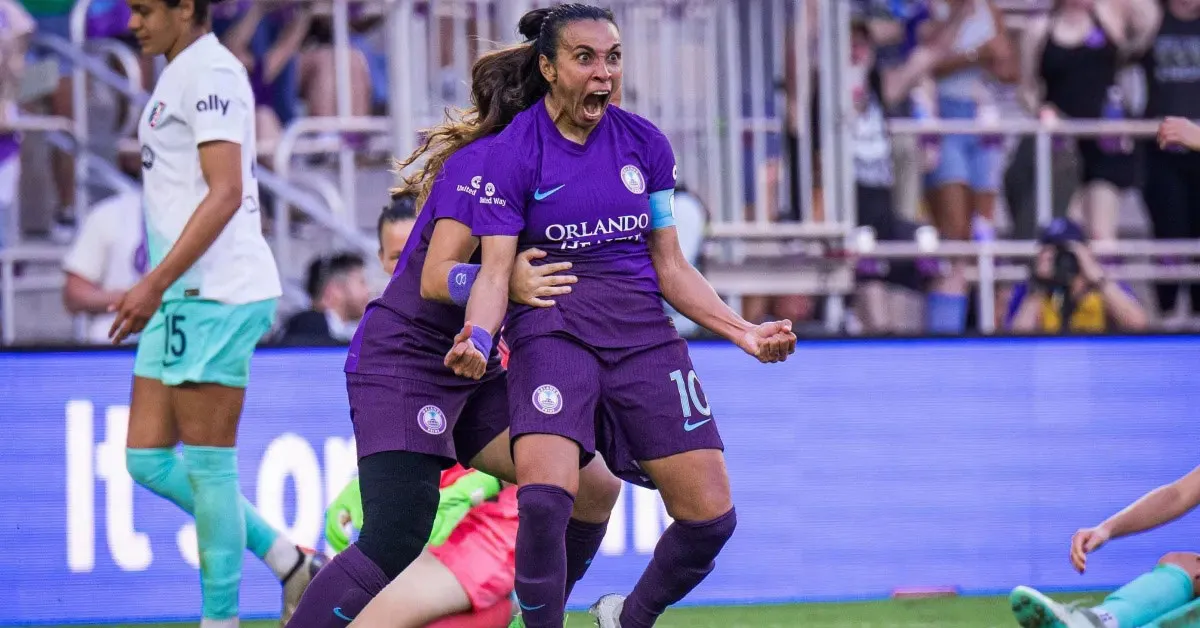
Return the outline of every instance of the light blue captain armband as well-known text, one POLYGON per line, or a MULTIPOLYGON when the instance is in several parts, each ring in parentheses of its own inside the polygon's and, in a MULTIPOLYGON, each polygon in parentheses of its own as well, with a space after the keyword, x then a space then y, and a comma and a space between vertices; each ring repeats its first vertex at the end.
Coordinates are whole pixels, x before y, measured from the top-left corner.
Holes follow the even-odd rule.
POLYGON ((650 194, 649 198, 651 213, 651 228, 655 230, 663 228, 675 226, 674 207, 674 189, 669 189, 656 192, 650 194))
POLYGON ((468 301, 472 287, 480 269, 480 265, 459 263, 453 267, 447 277, 448 294, 453 302, 461 307, 465 307, 468 301))

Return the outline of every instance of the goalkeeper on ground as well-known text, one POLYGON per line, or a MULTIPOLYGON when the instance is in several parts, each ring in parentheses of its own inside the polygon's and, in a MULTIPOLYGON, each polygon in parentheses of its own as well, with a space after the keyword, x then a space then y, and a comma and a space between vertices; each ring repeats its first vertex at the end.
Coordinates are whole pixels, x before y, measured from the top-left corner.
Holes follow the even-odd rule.
MULTIPOLYGON (((407 570, 419 570, 422 577, 417 579, 421 590, 411 590, 411 603, 435 607, 440 618, 428 628, 494 628, 508 625, 513 616, 512 592, 515 574, 514 550, 518 523, 515 486, 503 486, 496 478, 457 465, 442 473, 439 507, 427 548, 407 570)), ((354 479, 331 504, 327 512, 325 533, 328 546, 338 553, 348 547, 362 523, 362 508, 358 480, 354 479)))

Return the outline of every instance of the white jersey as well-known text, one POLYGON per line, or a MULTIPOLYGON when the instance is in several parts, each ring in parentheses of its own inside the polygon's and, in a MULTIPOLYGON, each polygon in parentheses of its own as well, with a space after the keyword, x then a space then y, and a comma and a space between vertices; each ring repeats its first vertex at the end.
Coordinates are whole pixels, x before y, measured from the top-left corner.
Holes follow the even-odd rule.
POLYGON ((256 160, 254 98, 245 67, 210 32, 179 53, 164 69, 140 120, 138 132, 141 149, 147 242, 151 264, 158 265, 179 238, 184 227, 209 191, 200 166, 199 145, 214 141, 229 141, 242 146, 242 205, 206 253, 165 292, 164 299, 199 298, 234 304, 250 303, 281 296, 281 284, 273 255, 262 233, 258 187, 254 171, 256 160))

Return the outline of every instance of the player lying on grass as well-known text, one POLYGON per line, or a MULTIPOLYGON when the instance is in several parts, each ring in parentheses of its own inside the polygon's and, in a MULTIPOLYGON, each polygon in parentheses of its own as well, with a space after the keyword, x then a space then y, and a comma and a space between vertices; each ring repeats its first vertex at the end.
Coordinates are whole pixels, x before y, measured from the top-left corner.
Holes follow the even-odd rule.
MULTIPOLYGON (((354 625, 364 622, 373 626, 387 626, 379 621, 393 605, 402 605, 411 611, 413 606, 423 606, 421 615, 431 618, 427 628, 504 628, 513 618, 514 551, 517 523, 515 486, 502 486, 498 480, 483 473, 456 466, 443 472, 438 509, 428 547, 377 598, 378 604, 374 603, 357 617, 354 625), (373 620, 368 615, 375 610, 380 611, 373 620)), ((334 551, 340 552, 350 545, 352 532, 362 526, 362 505, 357 478, 336 498, 327 511, 326 540, 334 551)))
MULTIPOLYGON (((1012 610, 1019 624, 1026 628, 1136 628, 1140 627, 1179 628, 1200 626, 1200 600, 1196 600, 1200 585, 1200 554, 1188 552, 1170 552, 1162 557, 1153 570, 1138 577, 1111 594, 1099 606, 1088 608, 1055 602, 1045 595, 1029 587, 1019 585, 1010 595, 1012 610)), ((1150 491, 1132 504, 1095 527, 1078 530, 1071 539, 1070 561, 1077 571, 1083 573, 1087 564, 1087 555, 1099 549, 1108 541, 1143 532, 1176 520, 1200 505, 1200 466, 1178 480, 1150 491)))

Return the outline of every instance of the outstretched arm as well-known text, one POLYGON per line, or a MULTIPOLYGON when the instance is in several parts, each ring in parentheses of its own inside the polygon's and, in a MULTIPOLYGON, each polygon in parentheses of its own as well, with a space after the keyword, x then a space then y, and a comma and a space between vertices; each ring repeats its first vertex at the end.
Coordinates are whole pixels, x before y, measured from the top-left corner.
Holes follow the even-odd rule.
POLYGON ((1100 526, 1109 530, 1112 539, 1119 538, 1147 531, 1176 520, 1200 505, 1200 466, 1178 480, 1150 491, 1124 509, 1104 521, 1100 526))
POLYGON ((653 265, 658 276, 660 288, 666 301, 679 312, 699 325, 725 338, 763 362, 776 362, 785 360, 795 350, 796 336, 792 333, 790 321, 773 322, 757 326, 747 321, 725 303, 701 274, 685 258, 680 247, 676 228, 672 225, 651 231, 648 242, 653 265))

